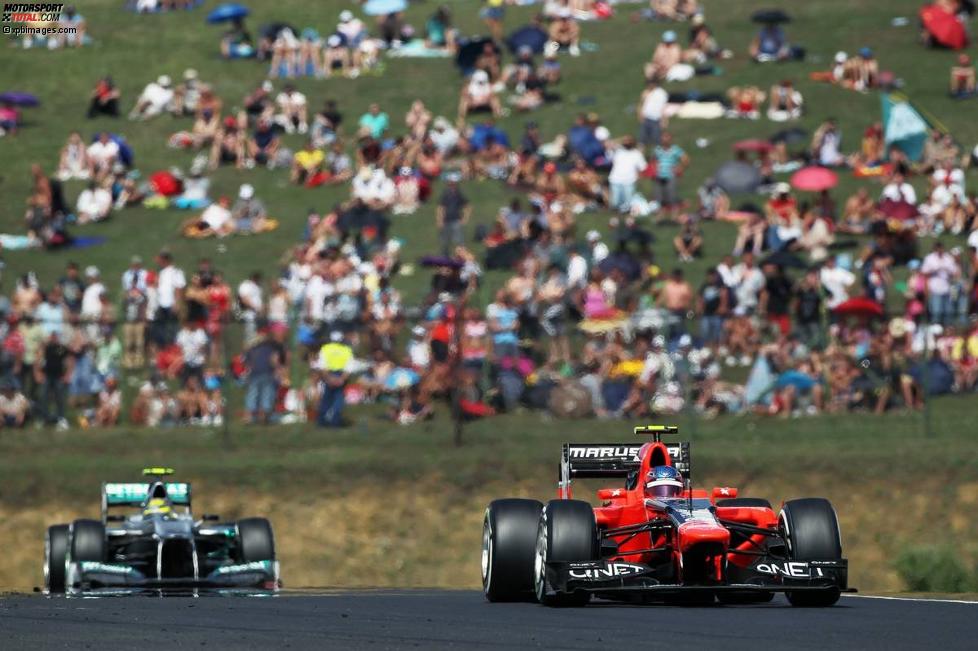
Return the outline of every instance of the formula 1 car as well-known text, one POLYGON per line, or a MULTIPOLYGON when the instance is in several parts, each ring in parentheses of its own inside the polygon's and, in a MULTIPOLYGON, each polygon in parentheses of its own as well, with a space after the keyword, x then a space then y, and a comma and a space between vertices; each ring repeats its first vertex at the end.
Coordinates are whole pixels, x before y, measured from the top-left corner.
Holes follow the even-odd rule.
POLYGON ((280 587, 279 563, 276 559, 272 526, 265 518, 248 518, 233 522, 220 522, 217 515, 204 515, 199 521, 191 514, 191 487, 190 483, 164 482, 162 477, 173 473, 169 468, 146 468, 142 474, 156 477, 151 481, 132 483, 102 483, 101 520, 81 519, 49 527, 45 539, 44 576, 46 593, 86 594, 93 592, 136 593, 146 591, 180 591, 200 589, 274 591, 280 587), (137 509, 128 515, 110 513, 120 507, 137 509))
POLYGON ((843 592, 856 592, 847 586, 848 564, 842 553, 840 530, 835 510, 825 498, 787 500, 777 513, 766 499, 737 496, 737 488, 718 487, 709 492, 691 487, 690 443, 662 443, 661 435, 679 433, 673 426, 642 426, 634 432, 653 436, 648 443, 564 444, 559 469, 558 498, 545 504, 531 499, 503 499, 492 501, 485 512, 481 563, 484 594, 490 602, 535 599, 547 606, 582 606, 594 597, 627 601, 674 601, 686 604, 731 604, 767 602, 782 591, 793 606, 832 606, 843 592), (598 490, 599 507, 572 498, 571 481, 575 478, 624 479, 623 485, 598 490))

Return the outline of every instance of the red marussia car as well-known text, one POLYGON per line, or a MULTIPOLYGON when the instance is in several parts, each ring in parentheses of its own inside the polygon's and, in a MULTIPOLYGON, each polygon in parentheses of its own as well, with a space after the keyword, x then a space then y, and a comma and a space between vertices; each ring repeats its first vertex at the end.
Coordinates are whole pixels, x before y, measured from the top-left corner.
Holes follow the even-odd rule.
POLYGON ((483 533, 482 570, 484 593, 489 601, 524 600, 534 595, 543 604, 553 606, 585 605, 592 597, 633 601, 676 600, 685 603, 754 603, 770 601, 776 592, 784 592, 793 606, 830 606, 837 602, 842 591, 855 592, 847 587, 847 561, 843 556, 837 513, 826 499, 816 498, 788 500, 777 513, 766 499, 737 497, 737 488, 720 487, 707 491, 690 487, 690 443, 663 443, 660 436, 679 433, 675 426, 636 427, 635 434, 652 435, 646 444, 563 444, 557 499, 544 504, 532 499, 503 499, 493 501, 486 510, 483 533), (571 497, 571 481, 575 478, 618 478, 623 484, 597 491, 601 507, 571 497))

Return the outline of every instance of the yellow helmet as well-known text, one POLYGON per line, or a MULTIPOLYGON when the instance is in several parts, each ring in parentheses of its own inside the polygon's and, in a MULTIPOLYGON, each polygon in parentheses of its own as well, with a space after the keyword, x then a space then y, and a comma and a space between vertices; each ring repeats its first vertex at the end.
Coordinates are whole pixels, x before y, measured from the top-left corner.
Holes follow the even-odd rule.
POLYGON ((162 515, 169 514, 171 510, 168 500, 161 498, 151 498, 146 505, 143 512, 144 515, 162 515))

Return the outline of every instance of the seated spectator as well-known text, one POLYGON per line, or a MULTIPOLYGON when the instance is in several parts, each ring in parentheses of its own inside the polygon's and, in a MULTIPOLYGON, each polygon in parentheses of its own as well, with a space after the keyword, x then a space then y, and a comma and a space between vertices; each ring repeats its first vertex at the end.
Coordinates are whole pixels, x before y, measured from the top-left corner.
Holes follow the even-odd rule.
POLYGON ((57 47, 78 47, 84 45, 87 41, 87 23, 84 17, 79 13, 73 5, 66 5, 60 17, 58 23, 63 28, 65 28, 65 32, 57 37, 54 41, 57 47))
POLYGON ((122 394, 115 376, 110 374, 105 380, 103 388, 98 393, 94 410, 93 417, 90 421, 95 427, 111 427, 119 424, 122 402, 122 394))
POLYGON ((727 95, 731 103, 731 107, 727 114, 730 117, 735 117, 753 119, 758 119, 765 98, 765 94, 758 86, 734 86, 728 90, 727 95))
POLYGON ((854 234, 864 234, 868 232, 869 223, 874 214, 875 206, 866 188, 862 186, 856 193, 847 199, 843 209, 843 219, 835 228, 840 232, 854 234))
POLYGON ((446 5, 441 5, 436 11, 425 23, 425 44, 428 49, 443 49, 453 54, 456 52, 457 46, 458 30, 453 27, 451 13, 446 5))
POLYGON ((265 206, 255 195, 254 188, 249 184, 243 184, 239 190, 239 198, 232 209, 232 217, 235 232, 247 234, 261 232, 266 228, 267 216, 265 206))
POLYGON ((185 237, 201 238, 214 236, 223 237, 234 233, 235 225, 230 209, 230 199, 223 195, 217 202, 212 204, 205 209, 200 216, 192 217, 185 222, 180 230, 185 237))
POLYGON ((780 61, 788 59, 792 54, 792 49, 781 27, 775 24, 768 24, 763 26, 751 42, 749 48, 750 57, 758 62, 780 61))
POLYGON ((385 112, 381 111, 380 105, 376 103, 371 103, 368 108, 367 112, 361 116, 358 122, 358 126, 361 134, 366 135, 377 140, 382 139, 385 135, 389 128, 390 124, 389 115, 385 112))
POLYGON ((91 167, 89 178, 102 179, 109 175, 117 162, 119 162, 120 150, 118 143, 112 139, 108 132, 100 132, 96 141, 88 146, 87 151, 88 161, 91 167))
POLYGON ((102 221, 108 216, 112 206, 112 197, 110 191, 90 180, 85 190, 79 195, 76 206, 77 219, 79 224, 84 224, 102 221))
POLYGON ((681 227, 679 233, 673 240, 673 246, 681 262, 691 262, 700 255, 703 243, 702 233, 693 220, 687 215, 681 215, 679 219, 681 227))
POLYGON ((655 48, 651 61, 645 65, 644 72, 646 80, 666 81, 669 72, 673 67, 682 62, 682 48, 678 42, 676 33, 671 29, 663 33, 661 42, 655 48))
POLYGON ((502 115, 502 107, 494 91, 488 74, 482 70, 476 70, 472 75, 469 81, 463 86, 458 107, 458 120, 461 125, 471 111, 490 111, 495 118, 502 115))
POLYGON ((325 46, 323 50, 323 71, 324 77, 329 78, 333 75, 338 74, 345 76, 350 76, 354 68, 352 61, 350 50, 344 43, 342 37, 336 33, 327 38, 325 46))
POLYGON ((316 148, 311 140, 307 140, 304 148, 294 155, 290 176, 291 183, 300 185, 305 184, 310 184, 324 171, 325 155, 320 149, 316 148))
POLYGON ((351 159, 344 149, 342 142, 338 140, 333 142, 329 152, 327 153, 325 162, 327 179, 325 183, 334 184, 344 183, 353 178, 353 164, 351 159))
POLYGON ((769 95, 769 104, 767 113, 768 119, 779 122, 801 118, 803 99, 801 93, 794 88, 791 80, 784 80, 771 87, 769 95))
POLYGON ((224 120, 212 143, 209 158, 209 167, 213 170, 222 164, 232 164, 238 169, 244 168, 247 160, 246 153, 246 142, 243 131, 234 117, 228 116, 224 120))
POLYGON ((725 219, 730 208, 730 200, 727 194, 716 182, 715 178, 709 177, 697 190, 697 195, 699 203, 699 217, 705 219, 725 219))
POLYGON ((548 30, 548 34, 550 42, 554 43, 561 49, 566 49, 571 55, 575 57, 580 55, 579 41, 580 37, 580 27, 573 18, 571 9, 565 7, 560 10, 548 30))
POLYGON ((688 47, 684 53, 684 60, 691 63, 703 63, 709 59, 719 57, 723 52, 713 34, 712 30, 706 25, 704 15, 697 12, 690 21, 689 40, 688 47))
POLYGON ((284 128, 286 133, 291 134, 297 132, 304 135, 308 129, 308 113, 306 96, 300 92, 291 84, 286 84, 281 93, 277 96, 275 101, 278 108, 278 112, 275 117, 275 122, 284 128))
POLYGON ((308 27, 302 30, 300 37, 299 49, 297 55, 296 68, 299 75, 320 78, 324 76, 323 69, 323 40, 316 29, 308 27))
POLYGON ((880 201, 889 201, 897 203, 906 203, 915 206, 917 205, 917 195, 915 190, 911 184, 906 181, 905 176, 901 172, 897 171, 888 180, 882 190, 880 197, 880 201))
POLYGON ((879 74, 878 63, 869 47, 862 47, 859 51, 857 56, 850 59, 849 62, 853 70, 851 83, 854 90, 862 91, 877 87, 879 84, 879 74))
POLYGON ((20 390, 14 377, 0 379, 0 428, 23 428, 32 410, 30 402, 20 390))
POLYGON ((189 175, 183 181, 183 190, 181 194, 171 200, 171 205, 180 209, 198 210, 204 208, 211 202, 208 196, 210 187, 210 179, 203 175, 206 164, 205 159, 201 158, 193 162, 189 175))
POLYGON ((65 146, 61 149, 56 177, 62 181, 77 179, 86 180, 90 177, 91 169, 86 146, 79 132, 73 131, 69 136, 65 146))
POLYGON ((91 101, 86 115, 90 119, 100 115, 106 115, 112 117, 119 117, 119 104, 120 93, 110 76, 105 76, 99 80, 91 94, 91 101))
POLYGON ((812 156, 818 164, 827 167, 836 167, 845 164, 845 158, 841 152, 841 140, 842 136, 834 119, 830 118, 820 125, 813 136, 811 147, 812 156))
POLYGON ((280 145, 280 139, 269 120, 260 118, 255 129, 247 143, 247 153, 246 166, 263 165, 273 168, 280 145))
POLYGON ((250 33, 246 28, 242 18, 234 19, 229 28, 222 36, 220 44, 220 49, 222 57, 226 59, 247 58, 255 55, 255 50, 252 37, 250 33))
POLYGON ((950 74, 950 94, 954 97, 966 97, 974 95, 976 91, 976 73, 975 68, 971 63, 970 57, 966 54, 959 54, 956 65, 952 66, 950 74))
POLYGON ((129 115, 130 120, 146 120, 160 115, 169 109, 174 98, 174 92, 171 86, 170 76, 162 75, 154 82, 150 82, 143 90, 129 115))
POLYGON ((369 35, 367 27, 363 21, 354 16, 353 12, 346 10, 342 10, 339 16, 339 22, 336 28, 336 34, 340 35, 346 47, 353 49, 357 48, 369 35))
POLYGON ((291 27, 286 26, 278 30, 270 46, 272 54, 268 75, 269 78, 294 77, 298 74, 297 64, 300 45, 300 41, 291 27))

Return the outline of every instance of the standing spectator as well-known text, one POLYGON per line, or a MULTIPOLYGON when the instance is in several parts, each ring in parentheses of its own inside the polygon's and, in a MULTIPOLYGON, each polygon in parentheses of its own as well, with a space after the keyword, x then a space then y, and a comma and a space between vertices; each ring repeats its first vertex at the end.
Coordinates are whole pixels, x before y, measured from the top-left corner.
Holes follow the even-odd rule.
POLYGON ((74 369, 74 359, 67 347, 63 344, 58 331, 52 331, 48 336, 35 367, 35 381, 40 389, 39 413, 46 424, 56 424, 59 431, 70 427, 65 415, 67 387, 74 369), (53 415, 50 410, 53 401, 55 409, 53 415))
POLYGON ((353 357, 353 352, 349 345, 345 342, 343 333, 335 331, 330 334, 330 342, 326 344, 320 349, 319 358, 323 374, 323 386, 317 421, 320 426, 327 427, 339 427, 343 425, 344 392, 349 376, 349 367, 353 357))
POLYGON ((274 409, 276 390, 276 378, 282 363, 281 357, 273 341, 266 336, 256 338, 249 343, 243 357, 244 365, 247 372, 245 406, 250 423, 267 423, 274 409))
POLYGON ((794 289, 790 280, 786 275, 782 267, 778 265, 768 263, 764 265, 765 286, 760 295, 759 312, 766 317, 768 322, 776 326, 782 336, 787 336, 791 332, 790 306, 794 289))
POLYGON ((480 16, 485 22, 488 27, 494 41, 498 43, 503 43, 503 24, 505 13, 505 6, 506 0, 484 0, 485 6, 480 12, 480 16))
POLYGON ((34 310, 33 316, 39 324, 45 337, 53 333, 63 335, 66 331, 66 326, 69 316, 69 312, 63 301, 62 291, 60 285, 55 285, 44 295, 43 299, 34 310))
POLYGON ((246 345, 256 337, 258 321, 263 314, 264 300, 261 284, 262 274, 256 271, 252 273, 249 277, 240 283, 237 292, 237 298, 244 327, 244 341, 246 345))
POLYGON ((448 184, 441 195, 436 211, 436 225, 438 229, 442 255, 448 256, 458 246, 463 246, 465 242, 464 228, 471 216, 472 208, 468 199, 461 191, 459 184, 460 177, 457 173, 453 173, 447 177, 448 184))
POLYGON ((180 370, 180 376, 184 383, 192 376, 202 381, 204 368, 209 350, 209 340, 201 321, 194 320, 184 325, 178 333, 175 342, 180 349, 182 364, 180 370))
POLYGON ((103 311, 103 298, 106 294, 106 287, 101 281, 99 269, 92 264, 85 269, 86 285, 82 298, 80 315, 82 320, 89 325, 87 329, 90 336, 97 335, 98 323, 103 311))
POLYGON ((106 115, 112 117, 119 117, 119 104, 120 93, 110 76, 105 76, 99 80, 91 94, 91 100, 89 108, 87 112, 87 116, 90 120, 98 115, 106 115))
POLYGON ((822 331, 822 305, 823 299, 818 270, 810 269, 805 275, 796 294, 794 309, 797 331, 800 340, 810 348, 819 349, 823 346, 822 331))
POLYGON ((667 125, 667 119, 665 115, 665 109, 668 102, 668 92, 654 79, 649 79, 641 95, 637 106, 638 119, 640 123, 640 143, 646 147, 659 145, 661 132, 667 125))
POLYGON ((698 312, 700 316, 700 334, 704 344, 716 351, 722 339, 724 321, 730 310, 731 297, 730 292, 716 268, 712 268, 707 271, 706 279, 698 291, 698 312))
POLYGON ((765 284, 765 278, 761 270, 755 266, 753 252, 744 252, 740 263, 733 268, 734 289, 736 300, 735 313, 739 316, 752 316, 756 311, 759 301, 759 295, 765 284))
POLYGON ((819 274, 821 285, 829 295, 825 305, 830 311, 849 298, 849 288, 854 285, 856 278, 853 273, 839 266, 835 257, 831 255, 826 261, 819 274))
POLYGON ((678 268, 673 270, 662 287, 658 299, 660 305, 670 313, 669 326, 669 339, 674 340, 686 333, 686 321, 693 302, 694 295, 691 287, 684 277, 683 270, 678 268))
POLYGON ((635 191, 635 187, 640 175, 644 171, 648 164, 643 154, 636 146, 634 138, 627 135, 622 141, 620 146, 614 152, 612 158, 612 164, 608 179, 610 187, 610 201, 611 207, 621 213, 629 213, 635 191))
POLYGON ((497 361, 507 357, 515 357, 519 352, 518 346, 519 340, 517 334, 520 325, 519 312, 514 308, 512 298, 506 290, 501 289, 496 292, 495 302, 489 305, 486 310, 486 315, 490 331, 492 335, 492 348, 493 356, 497 361))
POLYGON ((173 342, 179 315, 183 302, 183 296, 187 283, 183 270, 173 265, 172 255, 168 250, 164 250, 157 256, 157 262, 159 269, 157 276, 156 295, 156 324, 155 343, 161 347, 168 345, 173 342))
POLYGON ((927 278, 927 305, 930 322, 946 325, 952 316, 951 303, 951 287, 953 282, 957 281, 961 274, 961 269, 953 256, 946 251, 942 242, 936 241, 931 253, 924 257, 920 272, 927 278))
POLYGON ((81 311, 82 305, 82 300, 85 289, 85 283, 81 278, 79 272, 78 264, 70 260, 65 267, 65 274, 58 282, 65 305, 72 314, 77 314, 81 311))
POLYGON ((655 147, 654 154, 656 165, 656 178, 659 190, 659 201, 664 219, 671 219, 680 205, 677 187, 677 180, 684 172, 689 163, 689 157, 683 149, 672 142, 672 135, 668 132, 662 132, 661 137, 661 143, 655 147))

